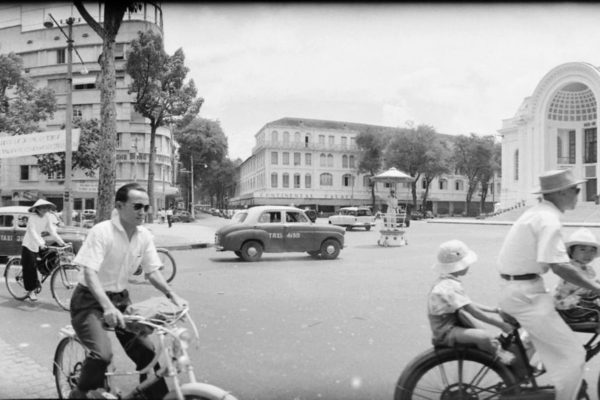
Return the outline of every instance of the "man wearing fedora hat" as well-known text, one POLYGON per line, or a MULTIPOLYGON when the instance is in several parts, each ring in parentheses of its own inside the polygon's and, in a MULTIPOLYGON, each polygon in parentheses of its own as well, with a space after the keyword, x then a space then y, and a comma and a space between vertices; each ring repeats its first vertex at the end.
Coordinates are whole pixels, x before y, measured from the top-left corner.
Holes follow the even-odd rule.
POLYGON ((540 187, 533 193, 542 195, 540 202, 526 211, 513 225, 505 238, 498 257, 498 268, 501 278, 501 290, 499 304, 502 309, 513 316, 529 334, 554 384, 557 399, 575 399, 582 381, 585 361, 585 351, 579 339, 559 315, 554 306, 553 296, 546 287, 542 275, 551 270, 562 279, 600 294, 600 285, 583 274, 571 264, 561 232, 562 225, 560 218, 565 211, 574 209, 580 189, 579 185, 586 181, 576 179, 571 170, 553 170, 543 173, 539 178, 540 187))
POLYGON ((25 235, 23 236, 21 259, 22 259, 24 287, 27 292, 27 297, 32 301, 37 301, 36 291, 40 286, 37 270, 37 259, 38 253, 46 248, 46 243, 41 234, 45 231, 60 245, 64 247, 65 243, 58 234, 55 225, 50 216, 49 210, 56 210, 56 206, 52 203, 43 199, 39 199, 27 210, 33 214, 29 216, 25 235))

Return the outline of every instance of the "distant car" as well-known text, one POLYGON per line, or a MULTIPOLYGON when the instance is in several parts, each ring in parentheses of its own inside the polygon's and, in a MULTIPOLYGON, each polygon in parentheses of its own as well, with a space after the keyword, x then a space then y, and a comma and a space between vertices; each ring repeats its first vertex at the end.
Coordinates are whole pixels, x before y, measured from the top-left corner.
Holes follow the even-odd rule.
POLYGON ((94 209, 86 209, 82 211, 82 217, 84 220, 89 219, 94 219, 96 216, 96 210, 94 209))
POLYGON ((172 222, 191 222, 194 220, 193 219, 190 212, 182 210, 176 210, 173 215, 172 222))
POLYGON ((350 230, 354 228, 363 228, 368 231, 375 225, 375 218, 371 211, 368 207, 344 207, 339 210, 338 214, 330 216, 328 220, 329 224, 341 226, 346 228, 346 230, 350 230))
MULTIPOLYGON (((10 206, 6 207, 0 207, 0 258, 4 258, 21 254, 22 240, 25 234, 28 219, 30 214, 28 211, 29 207, 25 206, 10 206)), ((57 218, 53 221, 57 226, 57 232, 65 242, 73 243, 74 253, 79 250, 87 234, 87 230, 85 229, 71 226, 67 227, 62 226, 57 218)), ((43 237, 48 235, 43 233, 43 237)))
POLYGON ((344 229, 334 226, 313 224, 304 211, 296 207, 278 206, 258 206, 238 211, 232 218, 229 224, 217 230, 215 234, 215 246, 217 251, 233 251, 239 257, 246 261, 258 261, 264 252, 270 253, 291 252, 306 252, 315 258, 330 259, 336 259, 344 245, 344 229))

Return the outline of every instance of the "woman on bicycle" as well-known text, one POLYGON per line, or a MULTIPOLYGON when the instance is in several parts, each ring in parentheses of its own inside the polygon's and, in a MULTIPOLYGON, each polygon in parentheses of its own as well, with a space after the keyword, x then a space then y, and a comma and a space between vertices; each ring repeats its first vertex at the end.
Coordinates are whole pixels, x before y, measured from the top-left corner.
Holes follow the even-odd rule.
POLYGON ((37 296, 35 292, 40 286, 37 271, 37 258, 40 251, 46 250, 46 242, 42 236, 42 232, 48 232, 53 239, 62 247, 66 244, 58 234, 53 220, 50 216, 49 210, 56 210, 56 206, 52 203, 43 199, 39 199, 28 210, 31 214, 28 219, 26 232, 22 242, 22 251, 21 255, 23 270, 24 289, 28 292, 27 297, 32 301, 37 301, 37 296))

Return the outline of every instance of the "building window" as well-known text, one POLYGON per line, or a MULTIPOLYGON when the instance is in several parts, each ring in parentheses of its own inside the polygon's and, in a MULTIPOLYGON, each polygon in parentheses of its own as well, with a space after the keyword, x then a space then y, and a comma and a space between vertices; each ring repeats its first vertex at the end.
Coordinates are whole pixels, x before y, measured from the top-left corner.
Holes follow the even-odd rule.
POLYGON ((597 154, 596 150, 597 142, 596 128, 590 128, 584 130, 584 163, 597 163, 597 154))
POLYGON ((305 188, 311 188, 311 176, 310 174, 306 174, 305 177, 305 188))
POLYGON ((305 143, 305 147, 308 148, 310 143, 310 134, 306 134, 305 139, 304 137, 305 143))
POLYGON ((427 187, 427 181, 426 179, 422 179, 421 182, 421 187, 422 189, 426 189, 427 187))
POLYGON ((289 188, 289 175, 288 173, 284 173, 282 176, 282 187, 285 188, 289 188))
POLYGON ((277 188, 278 184, 278 177, 277 173, 272 173, 271 176, 271 187, 273 188, 277 188))
POLYGON ((82 118, 83 116, 82 106, 80 105, 74 105, 73 108, 72 114, 73 118, 82 118))
POLYGON ((463 191, 464 189, 464 184, 462 180, 456 180, 455 183, 455 190, 458 191, 463 191))
POLYGON ((448 188, 448 183, 447 179, 440 179, 439 182, 439 189, 442 190, 447 190, 448 188))
POLYGON ((36 165, 21 165, 20 168, 20 180, 25 181, 37 181, 38 179, 38 166, 36 165))
POLYGON ((329 146, 333 146, 334 144, 334 136, 329 136, 328 138, 328 142, 329 146))
POLYGON ((327 159, 325 154, 321 153, 320 156, 320 167, 326 167, 327 165, 327 159))
POLYGON ((343 155, 342 158, 342 168, 348 168, 348 157, 347 155, 343 155))
POLYGON ((275 144, 278 143, 278 133, 277 131, 273 131, 271 134, 271 142, 275 144))
POLYGON ((363 178, 363 187, 370 187, 371 185, 370 176, 366 175, 363 178))
POLYGON ((116 43, 114 47, 114 56, 115 60, 120 60, 124 59, 125 52, 124 51, 124 44, 122 43, 116 43))
POLYGON ((557 157, 558 163, 562 163, 563 151, 563 147, 562 149, 563 144, 562 140, 560 136, 557 136, 557 157))
POLYGON ((290 161, 289 152, 283 152, 282 157, 282 164, 285 165, 289 165, 290 161))
POLYGON ((569 163, 571 164, 575 164, 575 160, 576 138, 576 134, 575 130, 571 130, 570 132, 569 130, 569 163))
POLYGON ((74 90, 84 90, 95 89, 95 83, 91 82, 89 83, 82 83, 74 84, 73 87, 74 90))
POLYGON ((301 175, 297 173, 298 174, 294 174, 294 188, 300 188, 301 186, 301 175))
POLYGON ((514 176, 514 180, 517 181, 519 180, 519 150, 516 150, 514 153, 514 176))
POLYGON ((56 63, 59 64, 65 64, 66 62, 66 49, 64 48, 62 49, 60 49, 56 50, 56 63))
POLYGON ((325 144, 325 136, 323 135, 319 135, 319 145, 324 146, 325 144))
POLYGON ((347 138, 346 136, 342 136, 341 139, 341 143, 342 149, 346 149, 347 147, 347 138))
POLYGON ((287 132, 283 132, 283 144, 287 146, 289 143, 290 136, 289 132, 285 131, 287 132))
POLYGON ((342 186, 345 187, 349 187, 354 186, 354 176, 350 174, 346 174, 342 176, 342 186))
POLYGON ((327 157, 327 167, 333 167, 334 165, 334 158, 332 154, 328 154, 327 157))
POLYGON ((328 173, 324 173, 320 175, 320 185, 323 186, 332 186, 333 184, 333 179, 332 174, 328 173))
POLYGON ((355 157, 354 155, 350 155, 349 158, 349 167, 351 168, 355 168, 355 157))
POLYGON ((300 132, 295 132, 294 135, 294 143, 300 143, 301 139, 301 135, 300 132))
POLYGON ((273 165, 277 165, 278 163, 278 153, 276 152, 271 152, 271 164, 273 165))
POLYGON ((294 165, 297 166, 301 165, 301 153, 294 153, 294 165))
POLYGON ((310 153, 305 153, 305 165, 307 166, 311 166, 312 164, 312 154, 310 153))
POLYGON ((29 171, 29 166, 27 165, 21 165, 20 168, 20 180, 24 181, 28 181, 30 176, 29 171))

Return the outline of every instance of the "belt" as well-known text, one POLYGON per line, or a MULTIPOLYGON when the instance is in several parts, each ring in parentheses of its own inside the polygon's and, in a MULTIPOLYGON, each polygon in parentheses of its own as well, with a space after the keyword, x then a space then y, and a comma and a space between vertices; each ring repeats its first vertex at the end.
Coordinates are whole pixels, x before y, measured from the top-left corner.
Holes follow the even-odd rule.
POLYGON ((530 280, 535 279, 539 277, 539 275, 534 273, 528 273, 530 274, 514 275, 500 274, 501 278, 502 278, 509 281, 518 280, 530 280))

